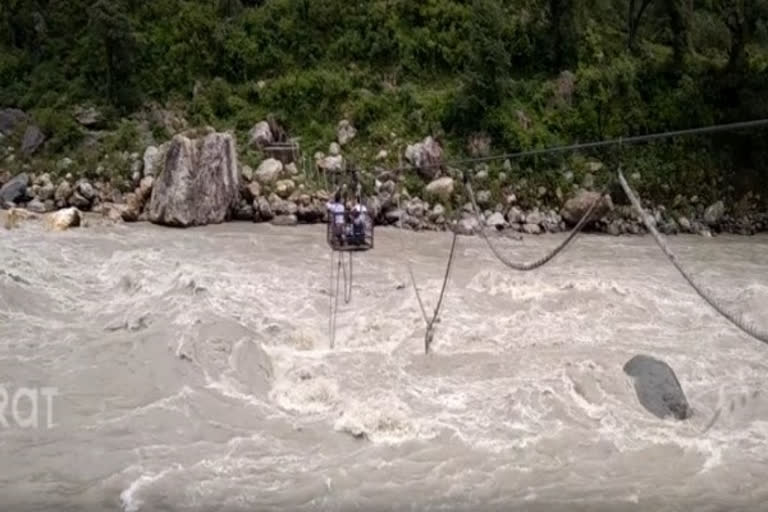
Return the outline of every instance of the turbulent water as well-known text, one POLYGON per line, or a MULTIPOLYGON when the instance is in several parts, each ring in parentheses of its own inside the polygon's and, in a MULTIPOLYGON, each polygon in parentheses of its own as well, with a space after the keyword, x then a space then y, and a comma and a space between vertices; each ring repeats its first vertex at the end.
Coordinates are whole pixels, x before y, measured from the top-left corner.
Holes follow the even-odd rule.
MULTIPOLYGON (((649 238, 583 237, 547 267, 527 275, 509 271, 495 260, 479 238, 461 238, 432 354, 423 355, 424 324, 403 261, 410 258, 428 309, 435 307, 451 237, 443 233, 407 233, 403 250, 397 230, 377 229, 375 250, 355 258, 352 303, 339 306, 335 350, 329 350, 330 257, 321 227, 278 228, 266 225, 232 224, 181 231, 144 225, 94 227, 50 234, 30 223, 21 229, 0 232, 0 380, 10 401, 16 388, 56 387, 49 419, 41 397, 38 429, 20 427, 7 409, 0 437, 0 508, 11 511, 44 510, 166 511, 377 510, 683 511, 764 510, 768 507, 768 395, 763 392, 768 365, 768 348, 727 324, 690 289, 649 238), (695 415, 688 421, 660 420, 644 410, 622 365, 639 353, 663 359, 675 370, 695 415)), ((732 308, 768 329, 768 237, 675 238, 669 242, 689 268, 732 308)), ((547 236, 497 242, 518 260, 533 260, 562 239, 547 236)))

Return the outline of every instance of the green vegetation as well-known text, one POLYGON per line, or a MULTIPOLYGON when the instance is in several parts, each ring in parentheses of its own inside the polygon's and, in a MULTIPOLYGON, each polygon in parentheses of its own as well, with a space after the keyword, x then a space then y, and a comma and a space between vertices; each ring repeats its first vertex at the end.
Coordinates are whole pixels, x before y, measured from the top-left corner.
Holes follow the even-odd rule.
MULTIPOLYGON (((0 106, 21 108, 31 113, 49 138, 44 156, 54 159, 81 151, 85 134, 71 116, 75 105, 97 105, 111 134, 102 139, 104 152, 138 151, 147 138, 166 138, 165 128, 151 121, 143 129, 135 116, 151 104, 174 105, 191 123, 237 130, 242 146, 249 127, 272 113, 292 136, 301 136, 304 151, 326 150, 340 118, 351 119, 359 134, 344 153, 369 166, 380 149, 389 149, 387 164, 396 164, 398 150, 430 133, 440 137, 450 158, 466 156, 468 136, 483 132, 492 138, 492 152, 503 152, 768 116, 768 0, 370 0, 358 3, 341 0, 4 0, 0 5, 0 106)), ((669 203, 679 194, 707 201, 722 197, 737 202, 751 189, 768 198, 768 138, 765 131, 692 138, 611 152, 515 162, 507 178, 525 179, 535 191, 542 183, 553 201, 556 188, 568 189, 563 170, 571 170, 577 183, 582 179, 587 155, 608 162, 620 157, 628 171, 641 173, 640 192, 669 203)), ((496 168, 491 168, 495 195, 505 193, 496 168)), ((246 152, 244 160, 254 166, 258 156, 246 152)), ((418 189, 413 176, 407 187, 418 189)), ((599 181, 610 168, 595 176, 599 181)))

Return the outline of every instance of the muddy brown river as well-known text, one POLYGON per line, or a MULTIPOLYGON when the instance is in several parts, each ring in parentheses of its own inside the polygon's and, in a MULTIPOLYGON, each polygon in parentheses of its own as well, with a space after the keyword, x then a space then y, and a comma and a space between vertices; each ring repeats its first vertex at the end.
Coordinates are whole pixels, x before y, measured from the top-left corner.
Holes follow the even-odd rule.
MULTIPOLYGON (((323 225, 288 228, 239 223, 177 231, 144 224, 100 226, 49 234, 33 222, 0 234, 0 383, 6 399, 0 426, 0 509, 11 511, 348 511, 408 510, 605 511, 768 511, 768 347, 736 330, 696 295, 648 237, 582 236, 548 266, 527 274, 512 272, 495 260, 480 238, 460 237, 452 277, 430 355, 423 355, 424 326, 403 258, 410 258, 428 309, 435 307, 451 237, 444 233, 406 233, 404 252, 395 229, 377 228, 375 250, 355 257, 351 303, 339 306, 335 349, 329 349, 329 255, 323 225), (638 353, 656 357, 673 367, 695 413, 689 421, 658 420, 642 407, 622 366, 638 353), (705 430, 718 409, 723 410, 709 430, 705 430)), ((768 329, 768 237, 679 237, 668 239, 683 263, 729 307, 768 329)), ((560 235, 497 241, 516 260, 533 260, 559 242, 560 235)))

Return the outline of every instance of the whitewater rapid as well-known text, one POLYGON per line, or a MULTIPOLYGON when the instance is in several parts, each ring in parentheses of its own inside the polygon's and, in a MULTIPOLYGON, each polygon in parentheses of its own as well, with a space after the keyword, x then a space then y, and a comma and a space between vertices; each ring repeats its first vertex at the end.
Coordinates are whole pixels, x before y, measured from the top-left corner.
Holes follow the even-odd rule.
MULTIPOLYGON (((768 502, 768 397, 764 392, 768 348, 729 325, 691 290, 648 237, 582 236, 549 266, 529 274, 514 273, 496 261, 479 238, 461 237, 431 355, 423 355, 424 324, 403 262, 409 258, 430 312, 440 290, 450 238, 446 233, 406 233, 404 252, 395 229, 377 229, 375 250, 355 257, 352 302, 339 308, 335 350, 329 350, 329 255, 323 226, 278 227, 241 223, 177 230, 142 224, 91 227, 53 234, 32 223, 0 234, 0 383, 8 389, 54 387, 53 427, 30 429, 11 424, 0 430, 0 505, 5 510, 112 510, 116 511, 375 510, 767 510, 768 502), (641 407, 622 365, 639 353, 665 360, 675 371, 695 414, 689 421, 659 420, 641 407), (704 430, 719 408, 723 411, 710 429, 704 430)), ((768 237, 680 237, 668 239, 684 264, 715 294, 758 326, 768 328, 768 237)), ((496 242, 519 262, 533 260, 563 239, 557 235, 496 242)))

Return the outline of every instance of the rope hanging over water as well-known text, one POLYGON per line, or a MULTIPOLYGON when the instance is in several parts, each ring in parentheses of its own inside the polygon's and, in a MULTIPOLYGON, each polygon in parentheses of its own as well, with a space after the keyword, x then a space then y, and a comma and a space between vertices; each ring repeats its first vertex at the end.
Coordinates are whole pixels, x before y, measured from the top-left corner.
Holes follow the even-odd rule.
POLYGON ((682 266, 675 255, 665 242, 655 226, 656 222, 643 208, 638 197, 628 183, 619 166, 618 173, 618 178, 621 185, 636 211, 660 248, 672 264, 696 292, 703 299, 722 316, 745 333, 763 343, 768 344, 768 333, 748 323, 739 316, 727 310, 719 301, 704 290, 682 266))
MULTIPOLYGON (((531 271, 539 268, 548 263, 571 243, 581 231, 588 222, 592 214, 603 199, 604 193, 606 189, 602 189, 598 199, 594 201, 587 211, 563 242, 547 254, 536 261, 525 263, 517 263, 510 260, 500 253, 490 240, 482 226, 479 231, 481 236, 490 250, 497 259, 506 266, 517 271, 531 271)), ((483 218, 478 207, 471 184, 468 181, 465 186, 471 201, 474 213, 479 223, 483 225, 487 226, 486 222, 483 218)))
POLYGON ((453 264, 458 235, 458 231, 454 228, 452 236, 452 240, 440 294, 431 319, 428 317, 424 302, 419 291, 410 261, 406 254, 402 223, 403 212, 399 195, 398 196, 398 210, 400 214, 398 224, 399 238, 403 254, 405 256, 406 264, 412 287, 413 287, 426 328, 425 335, 425 353, 428 354, 434 337, 434 329, 435 325, 439 320, 439 316, 453 264))
POLYGON ((351 303, 353 280, 352 276, 353 266, 353 261, 352 254, 348 255, 348 262, 349 268, 348 273, 344 261, 344 252, 339 253, 338 260, 336 257, 336 251, 331 251, 330 285, 329 290, 330 299, 329 324, 330 346, 332 350, 335 346, 336 326, 336 322, 338 310, 338 300, 342 277, 344 286, 343 291, 345 304, 351 303), (336 279, 334 291, 334 267, 336 266, 335 273, 336 279))
MULTIPOLYGON (((756 120, 674 131, 565 146, 532 150, 500 155, 459 160, 419 166, 402 166, 402 162, 393 172, 491 161, 501 159, 521 158, 543 154, 550 154, 611 146, 646 142, 685 135, 694 135, 768 126, 768 119, 756 120)), ((626 182, 619 166, 618 175, 621 185, 649 231, 670 261, 699 295, 719 313, 744 332, 768 345, 768 333, 749 324, 720 305, 717 300, 709 296, 680 265, 655 228, 655 220, 647 215, 633 191, 626 182)), ((527 263, 516 263, 503 256, 489 239, 483 227, 487 225, 481 214, 471 185, 465 178, 464 185, 470 199, 474 213, 481 225, 480 234, 493 255, 506 266, 517 271, 529 271, 543 267, 569 246, 590 220, 593 213, 602 200, 609 185, 605 185, 597 198, 563 242, 538 260, 527 263)), ((438 320, 454 260, 458 231, 454 226, 451 247, 441 290, 433 315, 429 318, 416 282, 410 261, 406 256, 406 264, 410 280, 413 287, 426 328, 425 339, 425 352, 429 353, 434 334, 434 325, 438 320)), ((352 277, 352 262, 350 254, 349 269, 349 287, 347 287, 347 276, 342 254, 337 273, 336 293, 331 295, 331 313, 330 324, 332 349, 334 344, 336 311, 338 306, 339 272, 344 274, 345 300, 348 304, 351 299, 352 277)), ((403 213, 398 195, 400 243, 405 255, 402 223, 403 213)), ((333 254, 331 260, 331 288, 333 288, 333 254)))

